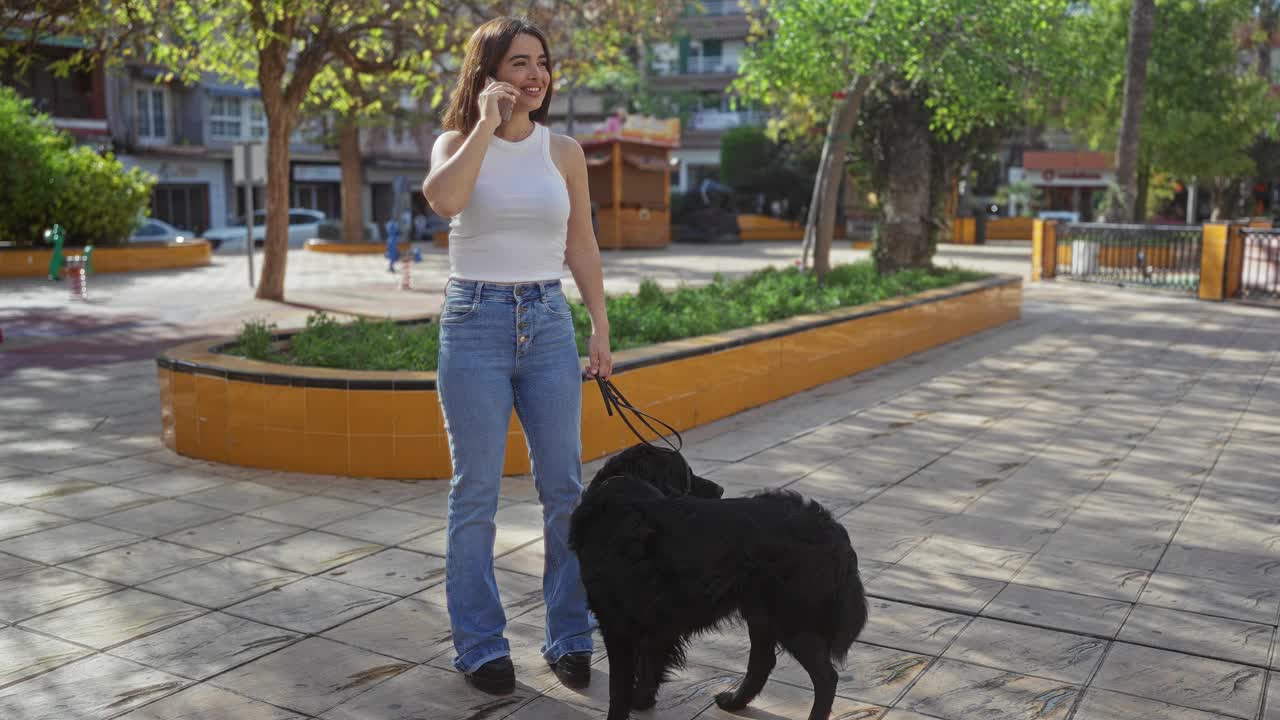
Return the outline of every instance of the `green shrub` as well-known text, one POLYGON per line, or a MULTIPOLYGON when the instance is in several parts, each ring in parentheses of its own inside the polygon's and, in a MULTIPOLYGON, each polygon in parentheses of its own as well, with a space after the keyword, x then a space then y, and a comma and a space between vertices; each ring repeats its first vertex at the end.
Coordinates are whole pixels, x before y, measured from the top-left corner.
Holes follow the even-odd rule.
POLYGON ((56 223, 64 226, 68 243, 74 245, 94 244, 105 245, 124 243, 148 207, 154 178, 139 169, 126 170, 111 154, 99 155, 89 148, 75 146, 70 136, 56 129, 47 116, 35 112, 30 101, 22 97, 12 88, 0 85, 0 188, 0 239, 14 241, 21 246, 41 244, 43 230, 56 223))
MULTIPOLYGON (((655 282, 645 281, 635 295, 612 296, 607 299, 613 351, 740 328, 795 316, 870 303, 977 279, 984 274, 959 269, 909 270, 882 278, 869 261, 837 266, 820 287, 812 274, 795 268, 762 270, 739 280, 726 280, 718 274, 709 286, 664 292, 655 282)), ((435 371, 439 346, 439 325, 399 325, 390 320, 341 323, 322 312, 308 318, 306 328, 292 338, 287 355, 281 356, 271 348, 272 327, 260 322, 246 323, 235 344, 226 352, 259 360, 355 370, 396 370, 435 371)), ((585 355, 591 324, 585 306, 575 303, 571 305, 580 355, 585 355)))

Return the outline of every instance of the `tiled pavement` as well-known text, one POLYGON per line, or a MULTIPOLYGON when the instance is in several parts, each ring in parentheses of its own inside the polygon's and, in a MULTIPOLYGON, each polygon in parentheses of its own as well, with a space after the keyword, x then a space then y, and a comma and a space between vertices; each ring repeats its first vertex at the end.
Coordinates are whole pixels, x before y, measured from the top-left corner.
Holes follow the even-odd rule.
MULTIPOLYGON (((1029 286, 1024 321, 692 431, 687 446, 695 468, 740 493, 781 484, 824 501, 850 530, 873 598, 871 623, 849 656, 833 717, 868 719, 1280 720, 1280 552, 1280 313, 1075 285, 1029 286)), ((122 717, 131 720, 464 720, 600 718, 606 705, 608 662, 601 651, 592 688, 583 694, 558 686, 537 654, 541 631, 539 511, 528 478, 505 480, 497 559, 520 684, 515 696, 493 699, 470 690, 452 670, 442 582, 445 482, 402 483, 280 474, 191 462, 160 448, 151 364, 136 361, 69 372, 26 367, 0 382, 0 719, 61 720, 122 717)), ((745 632, 734 631, 696 641, 687 671, 662 690, 657 709, 634 716, 667 720, 731 718, 711 703, 745 668, 745 632)), ((785 657, 746 718, 804 718, 811 700, 804 673, 785 657)))

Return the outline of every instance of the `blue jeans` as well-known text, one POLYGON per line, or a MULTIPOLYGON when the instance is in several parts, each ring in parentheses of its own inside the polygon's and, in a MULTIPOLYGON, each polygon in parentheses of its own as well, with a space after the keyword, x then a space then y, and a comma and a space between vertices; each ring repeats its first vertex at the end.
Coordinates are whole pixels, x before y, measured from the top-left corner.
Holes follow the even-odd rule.
POLYGON ((440 321, 438 385, 453 466, 448 509, 446 590, 458 671, 468 672, 511 651, 503 635, 506 621, 493 570, 495 523, 510 415, 514 406, 528 443, 536 487, 543 508, 545 561, 543 586, 546 609, 546 640, 541 652, 549 663, 569 652, 592 651, 591 627, 578 561, 568 546, 570 516, 582 496, 580 435, 582 375, 569 306, 558 281, 507 285, 451 279, 440 321))

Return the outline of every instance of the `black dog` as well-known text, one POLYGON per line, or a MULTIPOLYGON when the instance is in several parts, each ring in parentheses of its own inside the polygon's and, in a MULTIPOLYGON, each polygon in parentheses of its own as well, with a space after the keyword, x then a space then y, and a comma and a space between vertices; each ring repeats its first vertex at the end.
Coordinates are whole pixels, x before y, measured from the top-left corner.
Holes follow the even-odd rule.
POLYGON ((694 474, 680 454, 639 444, 614 457, 596 474, 572 518, 570 544, 579 557, 588 603, 598 619, 611 666, 609 720, 626 720, 632 707, 643 709, 653 706, 658 686, 672 669, 682 667, 690 638, 740 616, 747 623, 751 646, 746 676, 736 691, 717 694, 716 703, 725 710, 741 710, 760 692, 776 662, 775 645, 792 654, 811 677, 816 697, 808 720, 828 720, 838 679, 833 663, 842 661, 867 621, 867 608, 855 554, 846 532, 823 507, 788 491, 767 491, 753 497, 722 500, 723 487, 694 474))

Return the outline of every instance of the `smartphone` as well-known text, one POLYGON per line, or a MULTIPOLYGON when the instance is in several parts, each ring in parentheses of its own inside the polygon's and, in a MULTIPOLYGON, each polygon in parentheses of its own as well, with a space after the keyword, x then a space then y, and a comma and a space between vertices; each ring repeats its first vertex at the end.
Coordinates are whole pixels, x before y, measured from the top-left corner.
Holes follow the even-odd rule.
MULTIPOLYGON (((514 106, 514 102, 510 99, 505 97, 498 98, 498 105, 501 121, 505 123, 510 121, 514 106)), ((498 82, 494 76, 488 76, 491 82, 498 82)))

